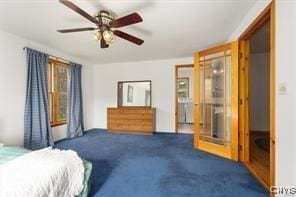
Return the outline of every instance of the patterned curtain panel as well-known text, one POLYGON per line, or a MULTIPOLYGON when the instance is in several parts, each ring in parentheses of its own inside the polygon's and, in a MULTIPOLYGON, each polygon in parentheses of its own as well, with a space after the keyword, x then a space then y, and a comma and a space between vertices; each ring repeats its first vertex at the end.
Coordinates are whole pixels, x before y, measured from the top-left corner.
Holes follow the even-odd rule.
POLYGON ((47 73, 48 59, 48 55, 31 49, 27 48, 27 79, 26 96, 24 124, 24 147, 32 150, 39 149, 53 145, 53 139, 50 122, 49 111, 48 88, 48 77, 47 73))
POLYGON ((83 123, 83 113, 82 98, 81 77, 81 71, 82 65, 77 64, 73 63, 70 63, 69 73, 70 77, 69 76, 70 81, 68 91, 68 109, 67 128, 68 136, 69 138, 73 138, 82 135, 83 133, 84 128, 83 123))

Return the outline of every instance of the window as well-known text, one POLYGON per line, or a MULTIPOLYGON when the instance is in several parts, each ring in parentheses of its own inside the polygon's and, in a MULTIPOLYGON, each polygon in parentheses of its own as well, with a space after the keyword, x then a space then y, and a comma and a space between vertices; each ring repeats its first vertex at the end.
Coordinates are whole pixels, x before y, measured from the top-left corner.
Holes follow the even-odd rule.
POLYGON ((68 64, 53 59, 49 59, 48 68, 48 87, 49 101, 50 119, 51 125, 54 126, 65 124, 66 124, 67 118, 67 94, 68 72, 68 64))

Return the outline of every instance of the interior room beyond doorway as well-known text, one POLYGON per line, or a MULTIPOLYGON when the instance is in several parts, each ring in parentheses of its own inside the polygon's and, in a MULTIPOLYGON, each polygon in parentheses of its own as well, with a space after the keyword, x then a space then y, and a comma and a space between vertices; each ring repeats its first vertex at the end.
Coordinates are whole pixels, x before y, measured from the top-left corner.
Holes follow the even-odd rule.
POLYGON ((193 120, 194 111, 193 113, 194 107, 193 99, 194 95, 194 72, 193 65, 180 65, 176 66, 176 80, 175 78, 176 86, 176 104, 175 102, 176 108, 176 132, 179 133, 188 133, 193 134, 194 130, 194 118, 193 120))
POLYGON ((269 185, 270 173, 270 109, 270 60, 270 23, 268 22, 263 26, 258 31, 250 37, 249 44, 250 48, 249 75, 249 135, 250 133, 249 144, 250 149, 249 152, 250 166, 262 180, 267 185, 269 185))

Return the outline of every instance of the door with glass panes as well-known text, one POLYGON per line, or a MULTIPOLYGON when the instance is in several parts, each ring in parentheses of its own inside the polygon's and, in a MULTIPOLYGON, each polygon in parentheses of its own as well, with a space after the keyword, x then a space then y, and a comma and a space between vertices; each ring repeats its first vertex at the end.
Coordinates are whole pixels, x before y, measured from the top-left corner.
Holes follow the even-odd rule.
POLYGON ((194 133, 194 146, 198 149, 218 155, 229 159, 238 160, 238 42, 233 42, 224 45, 201 51, 195 54, 194 76, 195 78, 195 96, 194 119, 195 124, 194 133))

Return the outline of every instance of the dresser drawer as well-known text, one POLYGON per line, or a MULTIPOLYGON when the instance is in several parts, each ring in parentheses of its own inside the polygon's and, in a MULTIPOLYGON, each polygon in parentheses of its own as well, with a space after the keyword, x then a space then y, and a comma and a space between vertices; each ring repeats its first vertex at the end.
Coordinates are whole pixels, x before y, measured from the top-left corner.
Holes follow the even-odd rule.
POLYGON ((152 126, 142 125, 137 125, 121 124, 108 124, 108 130, 111 131, 117 131, 134 132, 138 132, 136 133, 143 132, 151 132, 153 131, 153 127, 152 126))
POLYGON ((152 115, 148 114, 118 114, 112 113, 114 114, 108 114, 108 118, 113 119, 133 119, 131 120, 140 119, 150 119, 150 121, 153 117, 152 115))
POLYGON ((123 119, 109 118, 108 120, 108 124, 134 124, 134 120, 130 119, 123 119))
POLYGON ((107 110, 109 115, 110 114, 153 114, 154 112, 154 108, 150 109, 152 108, 134 108, 122 107, 120 108, 108 108, 107 110))
POLYGON ((151 126, 153 125, 153 121, 152 121, 149 119, 141 119, 137 120, 132 120, 134 121, 134 125, 138 125, 151 126))
POLYGON ((128 131, 131 129, 129 128, 133 128, 134 125, 132 124, 117 124, 111 123, 109 124, 108 125, 108 130, 113 131, 128 131))
POLYGON ((108 123, 111 124, 125 124, 132 125, 130 124, 135 125, 139 125, 152 126, 152 121, 149 119, 136 119, 138 120, 134 119, 136 120, 132 119, 114 119, 110 118, 109 120, 108 118, 108 123))
POLYGON ((147 132, 152 130, 153 129, 152 126, 140 125, 134 125, 134 130, 137 131, 147 131, 147 132))

